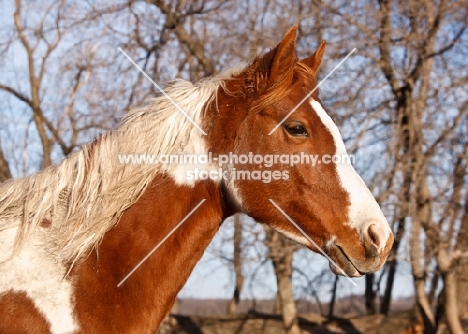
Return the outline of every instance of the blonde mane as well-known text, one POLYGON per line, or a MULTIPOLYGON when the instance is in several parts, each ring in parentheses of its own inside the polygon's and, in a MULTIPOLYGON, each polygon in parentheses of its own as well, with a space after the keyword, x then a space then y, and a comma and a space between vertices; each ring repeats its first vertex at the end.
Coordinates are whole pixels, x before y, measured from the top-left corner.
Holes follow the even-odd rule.
MULTIPOLYGON (((204 143, 201 132, 164 96, 159 96, 145 106, 131 111, 116 128, 103 135, 95 141, 84 146, 81 151, 72 153, 58 165, 52 166, 27 178, 11 180, 0 185, 0 231, 18 227, 13 254, 18 252, 21 248, 39 229, 44 245, 51 254, 60 254, 59 260, 73 262, 89 249, 98 245, 105 233, 119 222, 122 213, 138 200, 158 173, 168 171, 156 164, 121 164, 118 157, 123 154, 148 155, 195 153, 203 149, 193 143, 204 143), (44 230, 39 226, 48 226, 44 230)), ((196 123, 200 125, 204 105, 215 99, 218 87, 224 88, 224 81, 240 70, 236 67, 212 78, 206 79, 195 84, 182 80, 178 80, 165 90, 172 100, 186 112, 196 123)))

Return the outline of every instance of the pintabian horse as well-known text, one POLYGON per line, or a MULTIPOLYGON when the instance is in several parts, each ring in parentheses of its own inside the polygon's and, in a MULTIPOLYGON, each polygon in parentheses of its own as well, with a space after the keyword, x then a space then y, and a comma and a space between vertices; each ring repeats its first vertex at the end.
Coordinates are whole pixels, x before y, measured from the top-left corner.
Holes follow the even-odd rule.
POLYGON ((378 270, 385 261, 393 242, 393 234, 375 199, 349 163, 304 163, 288 164, 277 158, 273 165, 258 162, 258 157, 285 155, 346 156, 346 150, 338 129, 324 109, 316 91, 307 97, 317 84, 315 76, 323 55, 325 43, 310 57, 298 61, 295 51, 297 27, 292 27, 277 47, 247 66, 239 67, 195 84, 178 80, 165 91, 178 108, 165 96, 158 97, 144 107, 133 111, 116 128, 69 156, 61 163, 27 178, 10 181, 0 185, 0 333, 153 333, 170 309, 178 293, 225 218, 241 211, 315 251, 319 250, 289 221, 284 212, 339 266, 329 265, 335 273, 355 277, 378 270), (125 163, 119 157, 130 154, 137 156, 201 155, 217 157, 230 153, 229 162, 221 165, 214 158, 185 164, 125 163), (119 285, 138 263, 179 224, 178 228, 160 246, 126 281, 119 285), (296 110, 278 127, 279 123, 297 106, 296 110), (265 175, 271 176, 271 182, 266 181, 265 175), (235 177, 241 170, 243 177, 235 177))

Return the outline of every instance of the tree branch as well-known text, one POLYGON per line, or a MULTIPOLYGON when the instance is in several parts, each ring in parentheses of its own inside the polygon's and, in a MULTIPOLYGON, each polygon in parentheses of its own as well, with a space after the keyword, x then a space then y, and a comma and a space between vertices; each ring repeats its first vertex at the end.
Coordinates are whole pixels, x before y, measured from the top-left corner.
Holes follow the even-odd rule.
POLYGON ((183 19, 171 10, 171 8, 162 0, 153 0, 149 3, 151 3, 158 7, 166 16, 166 21, 165 28, 169 28, 173 29, 180 43, 187 45, 192 55, 196 57, 202 65, 204 69, 206 75, 211 75, 215 73, 215 67, 213 61, 206 56, 204 51, 204 47, 190 35, 186 30, 183 25, 183 19))

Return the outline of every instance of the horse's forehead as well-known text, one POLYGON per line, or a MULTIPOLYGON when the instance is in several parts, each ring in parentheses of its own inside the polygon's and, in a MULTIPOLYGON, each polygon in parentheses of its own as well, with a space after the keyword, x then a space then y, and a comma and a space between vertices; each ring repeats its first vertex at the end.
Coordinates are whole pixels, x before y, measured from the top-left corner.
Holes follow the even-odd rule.
POLYGON ((329 131, 333 137, 336 148, 336 154, 346 154, 346 149, 342 137, 338 128, 335 123, 324 109, 321 103, 313 98, 309 101, 312 108, 319 117, 321 121, 324 125, 329 131))

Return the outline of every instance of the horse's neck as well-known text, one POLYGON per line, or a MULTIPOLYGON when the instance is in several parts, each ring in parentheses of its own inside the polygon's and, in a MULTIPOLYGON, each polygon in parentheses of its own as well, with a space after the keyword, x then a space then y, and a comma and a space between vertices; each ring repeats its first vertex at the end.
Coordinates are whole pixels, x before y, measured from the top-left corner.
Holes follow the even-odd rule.
POLYGON ((128 321, 138 324, 150 323, 148 330, 154 329, 168 312, 177 294, 183 286, 199 259, 217 231, 225 215, 220 187, 210 182, 197 183, 194 188, 176 186, 174 182, 166 177, 157 177, 138 201, 124 213, 118 225, 106 234, 97 252, 90 255, 76 270, 76 299, 77 315, 82 326, 100 326, 93 323, 93 319, 100 319, 100 323, 114 324, 115 328, 125 328, 130 325, 128 321), (117 287, 119 283, 161 240, 199 204, 202 199, 207 199, 121 286, 117 287), (92 314, 79 312, 89 312, 88 297, 114 309, 110 312, 105 308, 103 314, 95 314, 100 310, 91 310, 92 314), (110 322, 103 322, 107 317, 110 322))

